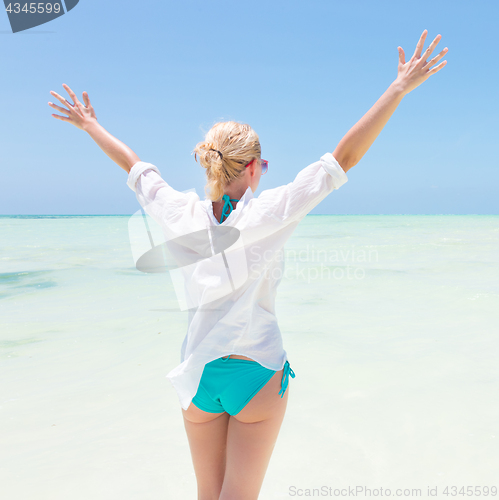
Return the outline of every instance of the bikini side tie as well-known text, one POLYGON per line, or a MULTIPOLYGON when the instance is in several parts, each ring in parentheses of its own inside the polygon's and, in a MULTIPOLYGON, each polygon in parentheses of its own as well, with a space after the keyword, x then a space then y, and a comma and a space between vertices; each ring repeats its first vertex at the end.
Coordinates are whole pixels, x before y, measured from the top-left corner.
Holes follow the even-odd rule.
POLYGON ((284 366, 283 375, 281 382, 281 389, 279 392, 282 398, 288 386, 289 378, 290 374, 292 378, 295 378, 295 374, 293 370, 290 368, 290 364, 287 360, 284 366))
POLYGON ((232 212, 233 208, 231 203, 230 202, 232 201, 237 202, 241 200, 235 199, 230 199, 229 195, 223 194, 222 198, 224 201, 224 205, 222 210, 221 223, 224 219, 224 216, 226 219, 231 212, 232 212))

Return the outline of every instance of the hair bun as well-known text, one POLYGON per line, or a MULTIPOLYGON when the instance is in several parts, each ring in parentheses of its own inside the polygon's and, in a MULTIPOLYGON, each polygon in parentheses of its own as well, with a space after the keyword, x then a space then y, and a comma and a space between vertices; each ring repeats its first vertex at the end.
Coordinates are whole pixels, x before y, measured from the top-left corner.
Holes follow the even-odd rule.
MULTIPOLYGON (((212 201, 220 200, 223 196, 225 187, 243 175, 246 171, 243 166, 249 163, 252 159, 261 157, 261 149, 258 135, 249 125, 233 121, 215 123, 205 135, 204 139, 196 145, 193 152, 198 154, 201 166, 206 169, 207 181, 205 192, 212 201)), ((195 161, 199 160, 195 153, 195 161)))
POLYGON ((210 150, 217 152, 219 155, 221 160, 222 159, 223 161, 223 155, 220 151, 216 149, 210 148, 210 150))

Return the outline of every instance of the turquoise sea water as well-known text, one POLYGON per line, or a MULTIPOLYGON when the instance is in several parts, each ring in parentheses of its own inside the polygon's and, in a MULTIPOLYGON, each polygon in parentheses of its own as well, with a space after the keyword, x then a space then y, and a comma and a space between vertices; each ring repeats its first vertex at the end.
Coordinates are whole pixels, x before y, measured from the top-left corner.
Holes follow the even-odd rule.
MULTIPOLYGON (((499 464, 499 216, 306 216, 285 246, 286 266, 275 304, 286 351, 297 378, 290 379, 288 408, 261 493, 260 499, 288 498, 299 489, 364 487, 390 489, 419 488, 426 497, 428 486, 438 488, 438 497, 447 486, 499 487, 497 476, 499 464)), ((196 484, 177 396, 165 375, 180 362, 180 349, 187 325, 187 314, 180 311, 169 274, 144 274, 135 268, 128 236, 129 216, 0 216, 0 478, 5 499, 179 499, 196 497, 196 484)))

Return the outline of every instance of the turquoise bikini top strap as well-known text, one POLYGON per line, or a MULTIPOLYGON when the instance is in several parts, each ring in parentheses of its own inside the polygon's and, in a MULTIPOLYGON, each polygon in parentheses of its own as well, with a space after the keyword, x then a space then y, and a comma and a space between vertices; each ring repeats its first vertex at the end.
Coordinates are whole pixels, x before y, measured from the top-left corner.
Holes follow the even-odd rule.
POLYGON ((224 361, 224 362, 228 360, 229 359, 231 355, 229 355, 225 360, 222 356, 222 361, 224 361))
POLYGON ((221 221, 222 223, 225 217, 226 219, 231 212, 232 212, 233 208, 231 203, 230 202, 232 201, 237 202, 241 200, 235 199, 230 199, 229 195, 228 195, 223 194, 222 198, 224 201, 224 205, 222 209, 222 214, 220 223, 221 221))

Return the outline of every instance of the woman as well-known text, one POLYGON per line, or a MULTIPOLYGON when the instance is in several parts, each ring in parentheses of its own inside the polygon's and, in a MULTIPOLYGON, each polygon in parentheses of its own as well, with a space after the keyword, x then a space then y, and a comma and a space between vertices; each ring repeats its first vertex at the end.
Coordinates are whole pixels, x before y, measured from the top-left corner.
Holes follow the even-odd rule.
POLYGON ((273 271, 282 271, 282 247, 301 219, 329 194, 347 181, 346 172, 360 161, 404 97, 444 66, 446 61, 430 69, 447 51, 447 47, 432 59, 427 60, 440 40, 439 34, 422 55, 427 30, 421 35, 412 58, 406 63, 403 49, 399 47, 398 75, 378 101, 341 140, 335 150, 301 171, 293 182, 275 189, 263 191, 257 199, 253 197, 262 175, 267 171, 268 163, 262 159, 258 135, 247 125, 234 122, 216 123, 194 150, 207 174, 207 200, 201 201, 195 193, 180 193, 165 183, 156 166, 140 161, 137 155, 98 124, 87 93, 83 93, 84 106, 67 85, 63 85, 75 104, 70 103, 55 92, 51 92, 66 108, 48 102, 53 108, 68 116, 52 115, 87 132, 108 156, 128 173, 128 186, 136 192, 138 201, 163 229, 184 281, 186 301, 183 308, 189 311, 189 327, 181 351, 181 363, 167 375, 178 393, 197 480, 199 499, 257 499, 287 407, 289 376, 294 377, 284 349, 274 310, 275 291, 282 275, 273 271))

